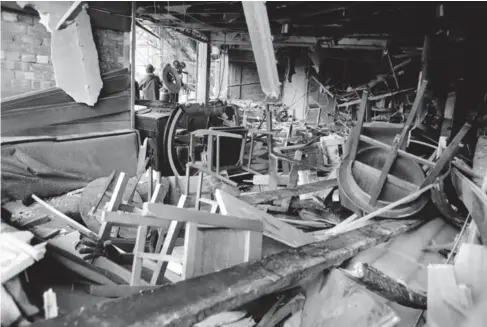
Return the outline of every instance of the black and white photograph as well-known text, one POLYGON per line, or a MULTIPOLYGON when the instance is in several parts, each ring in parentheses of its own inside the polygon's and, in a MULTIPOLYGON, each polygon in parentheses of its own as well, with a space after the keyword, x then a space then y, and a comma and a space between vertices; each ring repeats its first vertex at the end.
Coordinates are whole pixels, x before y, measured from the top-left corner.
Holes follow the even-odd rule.
POLYGON ((487 2, 475 1, 219 1, 1 1, 0 139, 1 207, 0 244, 0 327, 485 327, 487 323, 487 2))

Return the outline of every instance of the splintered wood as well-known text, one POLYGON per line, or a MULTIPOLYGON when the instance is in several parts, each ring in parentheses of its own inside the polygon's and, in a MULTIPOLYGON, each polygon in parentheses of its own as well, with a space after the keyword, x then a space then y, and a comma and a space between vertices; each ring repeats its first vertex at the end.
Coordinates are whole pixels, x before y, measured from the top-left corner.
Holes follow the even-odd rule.
POLYGON ((224 209, 230 215, 238 217, 254 217, 260 219, 264 225, 264 235, 292 247, 297 247, 318 241, 317 239, 286 223, 281 221, 251 205, 240 200, 218 189, 215 193, 216 198, 220 207, 224 209))
POLYGON ((348 233, 339 238, 303 246, 298 251, 292 250, 283 252, 270 256, 263 260, 241 264, 230 268, 159 288, 151 291, 133 295, 129 297, 101 303, 95 307, 87 307, 49 321, 38 322, 38 327, 47 326, 53 327, 95 324, 108 327, 126 325, 152 326, 162 324, 167 327, 189 327, 215 313, 233 309, 266 295, 282 290, 298 282, 307 276, 313 276, 326 269, 339 264, 366 249, 385 242, 398 235, 418 226, 419 221, 387 221, 378 222, 377 226, 368 226, 348 233))

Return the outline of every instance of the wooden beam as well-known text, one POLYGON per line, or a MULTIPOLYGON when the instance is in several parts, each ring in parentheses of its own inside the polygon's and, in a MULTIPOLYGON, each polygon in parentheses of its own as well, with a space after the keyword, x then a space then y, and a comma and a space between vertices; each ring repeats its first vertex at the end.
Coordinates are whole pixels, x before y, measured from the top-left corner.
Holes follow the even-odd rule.
POLYGON ((308 184, 306 184, 292 188, 288 188, 268 191, 257 193, 246 194, 239 197, 239 199, 253 205, 283 199, 294 196, 298 196, 302 194, 306 194, 315 192, 332 187, 337 186, 337 182, 336 178, 331 180, 326 180, 308 184))
POLYGON ((297 284, 304 278, 316 275, 326 269, 338 265, 362 251, 388 241, 394 237, 418 226, 421 222, 417 220, 383 220, 372 226, 368 226, 325 241, 304 246, 296 250, 287 251, 269 256, 262 260, 241 264, 230 268, 149 291, 102 303, 92 307, 85 307, 54 319, 36 322, 33 327, 50 327, 96 325, 108 327, 122 326, 143 326, 188 327, 214 314, 236 308, 266 295, 276 292, 297 284))
POLYGON ((345 275, 354 281, 372 291, 389 300, 400 304, 404 306, 419 309, 426 309, 426 305, 427 301, 426 294, 411 289, 402 283, 385 274, 381 271, 366 263, 358 263, 353 268, 353 270, 340 269, 345 275))

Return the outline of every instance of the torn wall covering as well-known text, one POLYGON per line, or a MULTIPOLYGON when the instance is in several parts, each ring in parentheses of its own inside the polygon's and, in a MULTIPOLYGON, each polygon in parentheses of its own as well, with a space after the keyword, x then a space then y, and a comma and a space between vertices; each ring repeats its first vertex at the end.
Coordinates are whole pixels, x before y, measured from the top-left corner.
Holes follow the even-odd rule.
POLYGON ((76 101, 82 103, 92 106, 97 102, 99 94, 103 85, 101 79, 98 54, 93 38, 89 15, 84 8, 75 19, 73 24, 62 30, 55 31, 55 27, 60 19, 69 8, 73 2, 42 2, 38 1, 30 2, 17 1, 20 7, 30 6, 37 10, 41 18, 40 22, 51 32, 51 52, 52 60, 57 86, 61 88, 76 101))

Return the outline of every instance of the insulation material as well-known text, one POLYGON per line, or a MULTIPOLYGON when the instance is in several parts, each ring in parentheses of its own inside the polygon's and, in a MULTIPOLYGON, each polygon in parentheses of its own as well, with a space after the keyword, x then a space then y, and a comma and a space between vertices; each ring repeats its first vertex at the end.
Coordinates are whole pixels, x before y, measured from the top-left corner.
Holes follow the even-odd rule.
POLYGON ((21 7, 30 6, 39 12, 41 18, 40 22, 51 32, 51 55, 57 86, 61 88, 77 102, 83 103, 92 106, 96 103, 103 85, 100 72, 98 53, 93 39, 93 35, 91 27, 90 18, 85 8, 83 8, 72 24, 62 30, 55 30, 57 24, 70 7, 73 2, 42 2, 38 1, 28 2, 18 2, 21 7))
POLYGON ((264 1, 242 1, 242 3, 248 28, 261 85, 263 91, 269 100, 278 100, 280 93, 280 84, 277 69, 277 61, 275 56, 267 11, 264 1))
POLYGON ((67 136, 55 138, 28 138, 18 141, 19 138, 3 138, 1 149, 1 183, 2 203, 12 200, 23 200, 35 194, 41 197, 51 197, 84 187, 91 181, 100 177, 108 176, 113 170, 117 169, 126 173, 130 176, 134 176, 136 172, 138 147, 138 135, 135 131, 125 130, 108 133, 99 133, 67 136))

